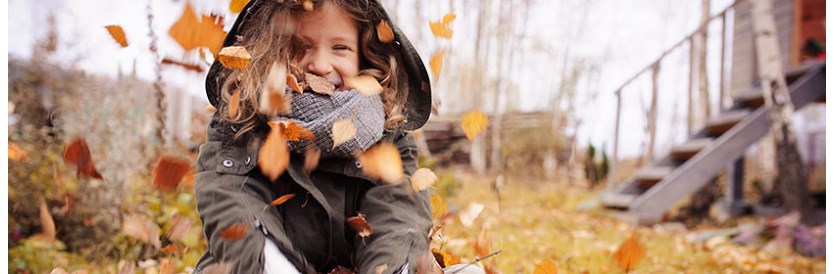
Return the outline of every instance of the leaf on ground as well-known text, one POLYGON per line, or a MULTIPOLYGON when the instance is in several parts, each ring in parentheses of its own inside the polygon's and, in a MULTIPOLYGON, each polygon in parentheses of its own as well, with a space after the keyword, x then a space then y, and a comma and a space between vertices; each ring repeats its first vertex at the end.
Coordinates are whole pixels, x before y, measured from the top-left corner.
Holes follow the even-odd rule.
POLYGON ((333 148, 337 147, 342 144, 354 138, 357 130, 351 119, 341 119, 334 122, 332 128, 333 148))
POLYGON ((617 251, 613 255, 613 257, 620 267, 626 272, 632 270, 639 260, 643 258, 646 254, 646 250, 639 242, 637 238, 636 234, 632 233, 620 246, 617 251))
POLYGON ((316 169, 320 160, 321 150, 314 146, 307 146, 306 153, 305 151, 305 156, 304 169, 309 173, 316 169))
POLYGON ((379 94, 383 91, 383 89, 379 82, 373 76, 367 75, 359 75, 361 76, 347 77, 344 78, 344 83, 346 87, 355 89, 359 92, 366 96, 371 96, 379 94))
POLYGON ((229 9, 232 13, 240 13, 247 4, 248 4, 250 0, 231 0, 230 4, 229 9))
POLYGON ((405 176, 403 171, 402 160, 396 146, 390 143, 382 142, 373 146, 359 155, 358 159, 362 166, 362 169, 364 173, 371 177, 380 179, 386 183, 391 184, 397 184, 401 182, 405 176))
POLYGON ((380 42, 385 43, 389 43, 393 41, 394 41, 395 37, 392 29, 386 20, 382 19, 377 25, 376 28, 378 38, 380 42))
POLYGON ((166 235, 170 241, 175 242, 180 242, 192 227, 194 222, 189 218, 185 216, 179 215, 175 215, 171 221, 171 227, 166 233, 166 235))
POLYGON ((299 141, 302 139, 306 139, 311 141, 315 140, 315 136, 311 131, 304 127, 292 121, 282 121, 278 124, 285 138, 290 141, 299 141))
POLYGON ((359 212, 357 216, 350 217, 346 220, 350 227, 357 232, 360 237, 365 237, 370 236, 373 232, 372 227, 367 223, 366 219, 366 215, 359 212))
POLYGON ((303 90, 304 90, 300 84, 299 83, 296 76, 293 74, 287 74, 286 77, 286 82, 292 90, 296 92, 296 93, 303 94, 303 90))
POLYGON ((335 86, 330 82, 326 79, 317 75, 309 73, 305 73, 305 80, 310 89, 317 93, 327 95, 332 95, 335 90, 335 86))
POLYGON ((127 235, 147 244, 150 244, 157 248, 161 247, 158 228, 156 224, 145 216, 134 214, 125 217, 122 222, 122 232, 127 235))
POLYGON ((28 162, 30 158, 27 152, 21 148, 16 144, 9 141, 8 144, 8 160, 15 161, 28 162))
POLYGON ((105 27, 113 39, 123 48, 128 46, 128 42, 126 38, 126 35, 122 27, 117 25, 107 25, 105 27))
POLYGON ((432 194, 430 197, 431 206, 432 214, 432 218, 438 220, 447 213, 448 209, 446 204, 442 197, 441 196, 436 194, 432 194))
POLYGON ((440 50, 432 55, 429 62, 430 68, 431 68, 433 77, 436 79, 439 77, 441 72, 445 54, 445 50, 440 50))
POLYGON ((169 29, 168 34, 186 51, 194 50, 200 47, 205 47, 216 56, 219 53, 226 35, 225 31, 223 31, 223 18, 216 15, 202 15, 200 19, 187 1, 182 14, 179 18, 169 29))
POLYGON ((246 234, 247 229, 247 225, 244 223, 235 223, 224 229, 220 231, 220 236, 225 240, 230 240, 228 241, 237 240, 243 238, 246 234))
POLYGON ((190 162, 186 159, 172 156, 162 156, 158 161, 153 172, 153 186, 164 191, 170 191, 176 189, 182 179, 191 168, 190 162))
POLYGON ((467 137, 470 141, 474 140, 481 132, 487 128, 488 124, 488 118, 485 114, 478 110, 474 110, 463 115, 461 122, 461 125, 467 137))
POLYGON ((443 16, 442 20, 436 21, 430 21, 430 28, 432 32, 435 36, 440 38, 451 39, 453 34, 453 30, 449 28, 449 24, 456 18, 456 15, 450 13, 443 16))
POLYGON ((556 263, 553 260, 547 259, 538 264, 535 269, 533 274, 558 274, 558 271, 556 263))
POLYGON ((271 181, 275 181, 285 170, 289 162, 289 158, 290 154, 286 139, 281 131, 280 127, 273 127, 270 131, 266 139, 259 152, 258 164, 263 174, 267 176, 271 181))
POLYGON ((427 168, 420 168, 411 176, 410 181, 412 186, 415 191, 420 191, 425 190, 433 186, 438 179, 434 172, 427 168))
POLYGON ((89 148, 85 140, 81 138, 74 138, 67 146, 62 157, 66 162, 77 165, 77 174, 84 175, 92 178, 101 179, 103 178, 96 169, 92 160, 89 148))
POLYGON ((246 49, 242 46, 231 46, 222 48, 219 54, 218 59, 219 61, 224 67, 232 69, 243 69, 248 68, 251 63, 251 56, 246 49))

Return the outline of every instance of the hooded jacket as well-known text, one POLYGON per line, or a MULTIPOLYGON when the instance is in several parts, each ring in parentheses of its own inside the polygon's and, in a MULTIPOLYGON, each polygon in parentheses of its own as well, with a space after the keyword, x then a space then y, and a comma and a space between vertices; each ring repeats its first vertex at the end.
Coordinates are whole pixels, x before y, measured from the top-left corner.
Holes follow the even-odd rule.
MULTIPOLYGON (((337 158, 322 160, 316 170, 309 173, 304 170, 304 155, 292 153, 286 171, 275 181, 270 181, 258 168, 258 153, 270 128, 263 124, 238 139, 232 138, 237 131, 235 125, 224 123, 217 112, 208 126, 206 143, 201 145, 197 163, 196 185, 197 207, 209 247, 195 267, 195 273, 201 273, 209 266, 225 263, 232 273, 262 273, 264 265, 264 241, 271 239, 292 264, 303 273, 329 272, 336 266, 358 269, 359 273, 376 273, 376 268, 386 266, 384 273, 394 273, 406 265, 413 274, 421 257, 429 254, 429 240, 427 235, 431 227, 431 212, 427 191, 414 192, 407 180, 417 168, 417 150, 413 135, 408 131, 421 127, 428 118, 431 107, 431 98, 426 70, 416 52, 402 33, 388 18, 378 1, 366 1, 380 10, 384 20, 388 20, 395 34, 396 42, 402 50, 400 62, 408 74, 411 91, 406 103, 406 120, 399 129, 385 131, 383 140, 397 145, 406 175, 402 184, 386 184, 365 175, 357 159, 337 158), (373 230, 370 236, 361 237, 345 222, 348 217, 357 216, 361 211, 373 230), (229 237, 225 230, 237 224, 246 228, 242 237, 229 237), (267 206, 270 202, 285 194, 295 194, 294 198, 278 206, 267 206)), ((219 85, 225 81, 222 65, 215 61, 206 79, 207 96, 213 105, 219 105, 219 85)), ((238 28, 245 27, 249 14, 254 12, 264 0, 252 0, 238 17, 223 45, 233 45, 238 28)))

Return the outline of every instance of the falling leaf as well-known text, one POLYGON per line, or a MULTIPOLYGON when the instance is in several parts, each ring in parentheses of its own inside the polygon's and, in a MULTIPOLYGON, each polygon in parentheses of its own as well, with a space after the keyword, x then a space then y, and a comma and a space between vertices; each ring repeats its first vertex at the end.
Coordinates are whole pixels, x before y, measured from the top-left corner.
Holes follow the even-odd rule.
POLYGON ((161 63, 161 64, 166 65, 171 65, 178 66, 187 70, 194 71, 199 73, 203 72, 203 68, 198 64, 190 64, 179 61, 167 58, 164 58, 161 63))
POLYGON ((259 112, 268 116, 275 116, 281 114, 289 114, 291 111, 289 96, 285 95, 286 79, 286 65, 276 62, 274 62, 271 67, 265 83, 261 93, 259 112))
POLYGON ((73 139, 66 148, 63 155, 63 159, 67 162, 76 165, 77 169, 77 174, 79 174, 98 179, 103 179, 96 169, 92 160, 90 151, 85 140, 81 138, 73 139))
POLYGON ((431 57, 431 58, 429 62, 430 68, 431 68, 433 77, 436 79, 439 77, 442 67, 445 53, 446 52, 442 50, 437 52, 431 57))
POLYGON ((335 86, 325 78, 309 73, 305 73, 305 81, 314 92, 327 95, 332 95, 335 89, 335 86))
POLYGON ((193 169, 189 169, 185 174, 182 179, 180 184, 184 189, 189 190, 193 189, 193 188, 195 181, 195 176, 194 171, 193 169))
POLYGON ((432 216, 433 219, 439 219, 447 213, 447 206, 445 202, 442 198, 442 197, 436 194, 432 194, 430 197, 432 216))
POLYGON ((305 153, 305 157, 304 168, 308 173, 313 171, 318 165, 320 159, 321 151, 317 147, 313 146, 307 146, 306 152, 305 153))
POLYGON ((289 158, 290 154, 287 142, 280 128, 272 128, 269 133, 266 140, 259 151, 258 164, 264 175, 274 181, 284 172, 289 162, 289 158))
POLYGON ((232 13, 240 13, 247 4, 248 4, 250 0, 231 0, 230 4, 229 9, 232 13))
POLYGON ((485 114, 478 110, 474 110, 463 115, 461 125, 468 139, 471 141, 475 139, 479 133, 486 129, 488 124, 488 118, 485 114))
POLYGON ((300 141, 301 139, 314 140, 315 138, 314 134, 309 130, 302 126, 294 122, 290 121, 283 121, 278 124, 285 138, 290 141, 300 141))
POLYGON ((459 264, 460 262, 460 258, 451 254, 447 252, 445 252, 437 248, 432 248, 431 251, 435 258, 435 259, 440 266, 444 268, 454 265, 459 264))
POLYGON ((483 257, 487 256, 490 252, 489 253, 490 247, 490 241, 488 236, 487 229, 486 225, 484 225, 481 230, 480 234, 473 244, 473 248, 475 252, 479 257, 483 257))
POLYGON ((456 17, 456 15, 450 13, 445 15, 442 20, 438 21, 431 21, 430 26, 432 33, 437 37, 451 39, 453 32, 449 27, 449 25, 456 17))
POLYGON ((250 62, 251 56, 246 49, 242 46, 231 46, 229 47, 225 47, 220 51, 218 59, 223 66, 227 68, 236 69, 244 69, 250 66, 250 62))
POLYGON ((170 156, 162 156, 158 161, 153 172, 153 186, 164 191, 170 191, 176 189, 176 188, 185 174, 190 170, 191 166, 188 160, 182 158, 170 156))
POLYGON ((628 272, 633 269, 637 262, 645 256, 646 252, 645 248, 639 243, 637 239, 635 234, 631 234, 628 239, 623 242, 618 249, 613 255, 614 259, 622 269, 626 272, 628 272))
POLYGON ((235 223, 224 229, 220 231, 220 235, 222 239, 229 240, 237 240, 242 238, 246 235, 247 227, 246 223, 235 223))
POLYGON ((29 157, 28 153, 17 145, 9 140, 8 145, 8 159, 12 161, 17 161, 28 162, 30 158, 29 157))
POLYGON ((484 204, 473 202, 475 203, 470 203, 468 207, 464 210, 459 213, 458 216, 462 224, 466 227, 471 226, 474 221, 480 214, 484 208, 484 204))
POLYGON ((46 240, 50 242, 54 241, 56 236, 56 227, 52 216, 43 197, 39 197, 39 214, 40 222, 42 230, 41 235, 43 235, 46 240))
POLYGON ((287 74, 286 79, 287 85, 289 85, 292 90, 300 94, 303 94, 303 89, 298 82, 297 77, 293 74, 287 74))
POLYGON ((223 18, 216 15, 202 15, 199 19, 190 4, 186 2, 185 7, 181 16, 170 28, 168 33, 186 52, 201 47, 207 47, 212 54, 218 54, 221 48, 226 35, 225 31, 223 31, 223 18))
POLYGON ((558 271, 556 263, 553 260, 547 259, 538 264, 535 269, 533 274, 558 274, 558 271))
POLYGON ((157 225, 149 219, 143 215, 135 215, 129 215, 124 218, 122 222, 122 232, 127 235, 132 237, 144 243, 153 245, 157 248, 161 246, 157 225))
POLYGON ((394 41, 395 37, 392 29, 386 20, 382 19, 376 26, 377 34, 379 41, 383 43, 389 43, 393 41, 394 41))
POLYGON ((364 173, 371 177, 378 178, 387 183, 392 184, 400 183, 405 176, 403 170, 402 161, 398 150, 396 146, 390 143, 382 142, 373 146, 359 155, 358 159, 362 166, 362 169, 364 173))
POLYGON ((303 9, 306 11, 312 11, 314 8, 313 2, 310 0, 304 0, 303 5, 303 9))
POLYGON ((161 252, 168 253, 175 253, 177 254, 182 253, 183 250, 174 244, 168 244, 160 250, 161 252))
POLYGON ((360 237, 366 237, 372 235, 373 231, 372 227, 367 223, 366 218, 365 220, 366 215, 358 212, 358 216, 350 217, 346 220, 350 227, 357 232, 360 237))
POLYGON ((359 75, 361 76, 349 77, 344 77, 344 84, 346 87, 355 89, 361 93, 366 96, 371 96, 379 94, 383 91, 382 87, 377 80, 377 79, 372 76, 368 75, 359 75))
POLYGON ((228 107, 228 114, 230 119, 234 119, 234 118, 237 114, 240 102, 240 91, 239 89, 235 89, 232 94, 229 100, 228 107))
POLYGON ((115 25, 107 25, 105 27, 113 39, 123 48, 128 46, 128 44, 125 33, 121 26, 115 25))
POLYGON ((278 206, 286 202, 296 196, 294 195, 296 194, 285 194, 274 200, 271 203, 264 207, 264 211, 270 206, 278 206))
POLYGON ((189 218, 185 216, 177 215, 172 218, 171 222, 172 224, 170 229, 166 233, 167 238, 171 241, 178 242, 182 240, 183 238, 192 227, 194 222, 189 218))
POLYGON ((438 179, 434 172, 427 168, 420 168, 411 176, 410 181, 412 186, 415 191, 421 191, 427 189, 435 184, 438 179))
POLYGON ((352 121, 348 119, 341 119, 334 122, 332 128, 333 146, 334 148, 354 138, 356 132, 356 128, 352 121))

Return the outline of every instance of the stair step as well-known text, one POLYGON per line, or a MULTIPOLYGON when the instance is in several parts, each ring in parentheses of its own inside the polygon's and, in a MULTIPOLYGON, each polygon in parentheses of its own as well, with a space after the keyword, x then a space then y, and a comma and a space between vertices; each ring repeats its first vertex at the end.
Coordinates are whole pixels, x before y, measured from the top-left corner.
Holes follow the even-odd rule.
POLYGON ((715 136, 720 135, 725 132, 731 128, 750 114, 750 110, 744 109, 739 110, 734 110, 725 112, 720 114, 719 116, 708 121, 706 127, 706 131, 711 135, 715 136))
POLYGON ((634 194, 627 194, 611 192, 605 192, 600 194, 600 203, 606 207, 615 208, 624 208, 622 209, 628 208, 629 204, 640 195, 634 194))
POLYGON ((693 139, 686 142, 673 148, 671 152, 671 158, 678 161, 684 161, 692 157, 702 150, 707 146, 713 142, 713 138, 699 138, 697 139, 693 139))
POLYGON ((669 174, 676 168, 673 167, 664 166, 660 167, 650 167, 644 168, 640 170, 635 173, 634 178, 635 182, 642 187, 647 188, 652 186, 656 184, 669 174))
POLYGON ((763 93, 758 89, 752 90, 741 94, 735 97, 734 101, 743 106, 751 109, 755 109, 765 104, 763 93))

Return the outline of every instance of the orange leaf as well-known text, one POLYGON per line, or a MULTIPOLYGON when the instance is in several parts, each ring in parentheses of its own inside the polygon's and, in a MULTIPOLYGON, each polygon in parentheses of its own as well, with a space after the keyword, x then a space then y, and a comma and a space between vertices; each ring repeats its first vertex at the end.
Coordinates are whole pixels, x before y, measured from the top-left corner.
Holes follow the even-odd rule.
POLYGON ((271 67, 265 84, 261 94, 259 110, 262 114, 269 116, 275 116, 281 114, 289 114, 291 111, 290 98, 285 95, 286 79, 286 66, 277 62, 274 62, 271 67))
POLYGON ((288 85, 289 85, 291 89, 300 94, 303 94, 303 88, 300 86, 296 77, 294 74, 288 74, 286 77, 286 81, 288 85))
POLYGON ((309 73, 305 73, 305 81, 314 92, 327 95, 332 95, 335 90, 335 86, 325 78, 309 73))
POLYGON ((240 13, 247 4, 248 4, 250 0, 231 0, 230 4, 229 9, 232 13, 240 13))
POLYGON ((185 216, 177 215, 172 218, 172 224, 170 229, 166 233, 167 238, 174 242, 180 241, 187 233, 193 225, 193 221, 189 218, 185 216))
POLYGON ((473 244, 473 248, 479 257, 483 257, 487 256, 490 252, 489 253, 490 247, 490 241, 488 237, 486 226, 483 226, 480 233, 478 237, 473 244))
POLYGON ((197 16, 190 4, 186 2, 185 7, 181 16, 170 28, 168 33, 186 52, 201 47, 207 47, 215 56, 219 52, 225 38, 226 34, 223 30, 223 18, 215 15, 202 15, 200 20, 197 16))
POLYGON ((636 264, 640 259, 646 255, 646 250, 638 241, 635 234, 631 234, 628 239, 623 242, 618 249, 613 255, 613 257, 618 264, 625 272, 629 272, 636 264))
POLYGON ((222 239, 229 240, 237 240, 242 238, 245 236, 247 229, 247 225, 244 223, 235 223, 224 229, 220 231, 220 235, 222 239))
POLYGON ((487 128, 488 124, 488 118, 485 114, 478 110, 474 110, 463 115, 461 123, 463 129, 467 137, 470 141, 474 140, 477 136, 480 133, 487 128))
POLYGON ((538 264, 535 269, 533 274, 558 274, 558 271, 556 263, 553 260, 547 259, 538 264))
POLYGON ((440 76, 440 74, 442 67, 445 53, 446 52, 442 50, 440 51, 435 53, 431 58, 429 62, 430 68, 431 68, 433 77, 436 79, 440 76))
POLYGON ((431 251, 435 258, 435 259, 440 266, 444 268, 454 265, 459 264, 460 262, 460 258, 449 253, 440 250, 440 249, 436 248, 432 248, 431 251))
POLYGON ((436 194, 432 194, 430 197, 432 216, 433 219, 439 219, 447 213, 448 209, 446 204, 442 197, 436 194))
POLYGON ((358 212, 358 216, 350 217, 347 220, 347 221, 351 228, 357 232, 360 237, 365 237, 370 236, 373 232, 372 227, 367 223, 366 218, 365 220, 366 215, 358 212))
POLYGON ((314 170, 317 166, 319 162, 320 158, 321 152, 317 147, 313 146, 308 146, 305 155, 305 160, 304 167, 305 169, 308 173, 314 170))
POLYGON ((380 179, 385 182, 391 184, 395 184, 400 183, 405 176, 399 152, 396 146, 390 143, 382 142, 373 146, 359 155, 358 159, 362 166, 363 172, 369 176, 380 179))
POLYGON ((158 228, 156 224, 143 215, 129 215, 124 218, 122 222, 122 232, 127 235, 137 239, 142 242, 152 245, 159 248, 161 244, 160 242, 158 228))
POLYGON ((376 25, 377 34, 379 41, 385 43, 389 43, 393 41, 395 39, 393 31, 387 21, 383 19, 376 25))
POLYGON ((411 176, 410 181, 412 186, 415 191, 421 191, 427 189, 435 184, 437 177, 434 172, 427 168, 420 168, 411 176))
POLYGON ((346 87, 355 89, 359 92, 366 96, 371 96, 379 94, 383 91, 382 87, 377 80, 377 79, 372 76, 368 75, 360 75, 362 76, 348 77, 344 77, 344 84, 346 87))
POLYGON ((183 250, 174 244, 168 244, 160 250, 161 252, 168 253, 176 253, 178 254, 182 252, 183 250))
POLYGON ((205 109, 206 112, 208 113, 212 113, 216 112, 216 108, 213 105, 209 104, 208 104, 205 109))
POLYGON ((198 72, 198 73, 203 72, 203 68, 198 64, 190 64, 182 62, 167 58, 164 58, 161 63, 164 65, 171 65, 178 66, 187 70, 198 72))
POLYGON ((191 168, 189 161, 181 158, 170 156, 162 156, 159 160, 153 172, 153 186, 164 191, 170 191, 176 189, 179 183, 184 176, 191 168))
POLYGON ((105 27, 113 39, 123 48, 128 46, 128 44, 125 33, 122 28, 121 26, 115 25, 107 25, 105 27))
POLYGON ((283 133, 285 138, 290 141, 298 141, 302 139, 312 140, 316 139, 315 138, 314 134, 309 130, 301 126, 294 122, 290 121, 283 121, 278 124, 283 133))
POLYGON ((246 49, 242 46, 231 46, 222 48, 219 54, 218 60, 223 66, 227 68, 238 69, 244 69, 250 66, 250 62, 251 56, 246 49))
POLYGON ((265 142, 259 151, 258 164, 264 175, 274 181, 284 172, 289 162, 290 152, 285 138, 280 128, 272 128, 269 133, 265 142))
POLYGON ((9 140, 8 145, 8 159, 14 161, 19 161, 28 162, 29 158, 28 153, 17 145, 9 140))
POLYGON ((271 206, 276 206, 280 205, 284 203, 295 196, 295 194, 287 194, 281 196, 270 203, 271 206))
POLYGON ((451 39, 453 32, 449 27, 449 25, 456 17, 456 15, 450 13, 445 15, 442 20, 438 21, 431 21, 430 26, 432 33, 437 37, 451 39))
POLYGON ((334 122, 332 127, 333 147, 334 148, 354 138, 356 131, 356 127, 350 119, 341 119, 334 122))
POLYGON ((76 138, 69 143, 64 152, 63 157, 65 161, 76 165, 77 169, 77 174, 79 174, 98 179, 103 179, 96 169, 92 161, 89 149, 85 140, 81 138, 76 138))

